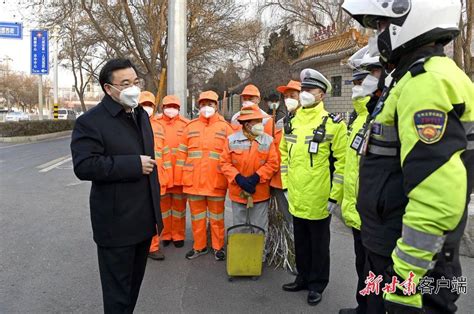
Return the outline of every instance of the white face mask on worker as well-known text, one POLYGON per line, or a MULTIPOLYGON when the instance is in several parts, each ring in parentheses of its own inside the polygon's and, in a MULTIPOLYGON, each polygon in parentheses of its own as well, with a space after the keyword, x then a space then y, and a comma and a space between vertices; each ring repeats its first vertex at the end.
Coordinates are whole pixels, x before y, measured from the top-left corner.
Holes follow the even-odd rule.
POLYGON ((288 112, 293 112, 299 105, 299 104, 298 100, 291 98, 286 98, 285 100, 285 104, 287 108, 288 112))
POLYGON ((254 104, 252 101, 243 101, 242 103, 242 107, 246 107, 251 106, 254 104))
POLYGON ((167 109, 163 109, 165 110, 163 111, 166 116, 172 119, 172 118, 176 117, 179 113, 179 110, 175 108, 165 108, 167 109))
POLYGON ((251 133, 257 136, 262 135, 264 132, 264 127, 263 123, 256 123, 258 124, 254 124, 251 128, 251 133))
POLYGON ((272 102, 274 103, 269 103, 269 108, 272 110, 277 110, 279 106, 279 102, 272 102))
POLYGON ((200 108, 200 113, 203 117, 208 118, 214 115, 215 113, 215 109, 213 107, 209 106, 204 106, 200 108))

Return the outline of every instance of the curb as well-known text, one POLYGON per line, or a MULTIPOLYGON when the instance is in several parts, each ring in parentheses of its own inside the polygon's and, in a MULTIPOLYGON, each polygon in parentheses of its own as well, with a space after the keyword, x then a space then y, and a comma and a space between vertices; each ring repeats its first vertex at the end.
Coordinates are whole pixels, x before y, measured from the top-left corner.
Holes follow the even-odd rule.
POLYGON ((35 142, 43 140, 61 138, 59 137, 69 136, 72 134, 72 130, 68 130, 70 131, 65 131, 53 133, 43 134, 31 136, 6 137, 0 137, 0 143, 22 143, 35 142))

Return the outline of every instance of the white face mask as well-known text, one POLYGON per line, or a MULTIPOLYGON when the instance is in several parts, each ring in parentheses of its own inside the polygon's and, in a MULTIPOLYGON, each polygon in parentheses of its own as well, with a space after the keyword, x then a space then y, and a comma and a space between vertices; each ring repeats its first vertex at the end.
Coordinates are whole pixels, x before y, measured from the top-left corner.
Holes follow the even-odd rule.
POLYGON ((251 106, 254 104, 252 101, 243 101, 242 103, 242 107, 246 107, 251 106))
POLYGON ((251 128, 251 133, 257 136, 262 135, 264 132, 264 127, 263 123, 256 123, 258 124, 254 124, 251 128))
POLYGON ((285 104, 287 108, 288 112, 293 112, 299 105, 299 104, 298 100, 291 98, 286 98, 285 100, 285 104))
POLYGON ((175 117, 179 114, 179 110, 175 108, 165 108, 163 112, 167 117, 171 118, 171 119, 175 117))
POLYGON ((121 90, 121 91, 111 84, 110 86, 120 91, 120 97, 119 95, 120 103, 123 105, 133 109, 137 107, 138 106, 139 96, 141 91, 139 87, 135 86, 136 85, 123 89, 125 90, 121 90))
POLYGON ((279 106, 279 102, 273 102, 275 103, 270 103, 269 106, 269 108, 273 110, 277 110, 279 106))
POLYGON ((299 96, 302 107, 308 107, 316 103, 316 97, 312 94, 306 91, 302 91, 299 96))
POLYGON ((358 85, 356 85, 352 87, 352 98, 353 100, 364 97, 363 93, 363 89, 362 86, 358 85))
POLYGON ((213 107, 209 106, 204 106, 200 108, 200 113, 203 117, 208 118, 214 115, 215 113, 215 109, 213 107))
POLYGON ((153 113, 153 111, 154 111, 152 107, 148 106, 144 106, 143 108, 147 113, 149 117, 151 117, 153 113))
POLYGON ((366 95, 371 95, 377 90, 378 86, 379 79, 374 76, 370 74, 366 76, 361 85, 366 95))

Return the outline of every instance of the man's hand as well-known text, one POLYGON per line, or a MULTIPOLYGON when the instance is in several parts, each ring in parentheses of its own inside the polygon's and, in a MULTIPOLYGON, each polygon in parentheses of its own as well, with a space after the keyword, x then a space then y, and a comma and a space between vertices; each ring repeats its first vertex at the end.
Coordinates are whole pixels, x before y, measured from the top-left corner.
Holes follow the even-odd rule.
POLYGON ((156 161, 149 156, 141 155, 140 156, 142 167, 142 172, 144 175, 148 175, 152 173, 154 168, 156 165, 156 161))

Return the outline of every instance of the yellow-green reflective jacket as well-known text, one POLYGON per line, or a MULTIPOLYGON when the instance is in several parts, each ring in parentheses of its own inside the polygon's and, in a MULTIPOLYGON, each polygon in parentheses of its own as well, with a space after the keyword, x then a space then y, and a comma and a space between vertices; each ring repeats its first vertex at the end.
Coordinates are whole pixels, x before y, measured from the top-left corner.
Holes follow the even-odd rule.
POLYGON ((349 132, 346 151, 345 160, 343 199, 341 208, 344 221, 348 227, 360 230, 361 220, 356 208, 356 203, 358 190, 359 170, 359 163, 360 159, 356 151, 350 147, 356 135, 362 128, 367 119, 368 113, 366 106, 370 99, 370 95, 366 97, 360 98, 353 100, 353 105, 357 115, 357 117, 352 124, 349 132))
POLYGON ((331 115, 324 108, 323 101, 314 108, 303 108, 298 111, 292 121, 293 130, 291 134, 285 134, 280 143, 282 184, 284 189, 288 188, 289 206, 290 214, 303 219, 317 220, 324 219, 330 215, 327 209, 329 197, 341 204, 343 195, 345 149, 347 140, 347 131, 345 123, 336 118, 328 118, 326 124, 326 130, 323 142, 319 144, 318 153, 313 155, 308 152, 309 143, 313 138, 313 131, 321 125, 324 117, 331 115), (330 153, 335 159, 334 166, 335 168, 331 183, 330 162, 330 153))

